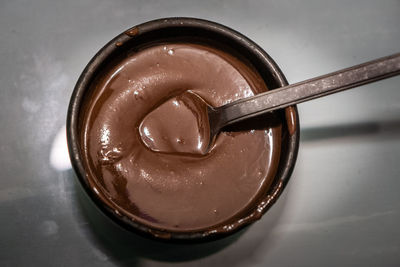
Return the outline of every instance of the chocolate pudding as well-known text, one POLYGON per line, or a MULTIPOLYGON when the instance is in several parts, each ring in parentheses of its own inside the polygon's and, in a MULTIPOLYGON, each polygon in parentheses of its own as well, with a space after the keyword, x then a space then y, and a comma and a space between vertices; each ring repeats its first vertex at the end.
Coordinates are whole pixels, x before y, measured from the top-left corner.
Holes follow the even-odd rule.
POLYGON ((267 90, 266 83, 252 67, 227 52, 201 44, 175 42, 175 43, 154 44, 133 52, 103 72, 92 84, 90 98, 84 101, 81 137, 83 163, 87 172, 87 179, 94 192, 118 215, 162 231, 185 232, 202 230, 216 231, 233 225, 249 214, 249 209, 255 209, 268 190, 277 172, 281 151, 282 122, 273 113, 260 128, 228 129, 219 134, 210 150, 204 150, 207 137, 207 129, 199 115, 187 100, 188 91, 200 96, 209 104, 216 107, 267 90))

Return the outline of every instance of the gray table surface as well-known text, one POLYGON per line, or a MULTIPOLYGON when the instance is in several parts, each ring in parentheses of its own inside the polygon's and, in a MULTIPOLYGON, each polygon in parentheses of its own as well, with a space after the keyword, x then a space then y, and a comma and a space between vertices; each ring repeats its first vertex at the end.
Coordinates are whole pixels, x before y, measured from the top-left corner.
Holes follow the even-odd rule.
POLYGON ((289 185, 275 206, 259 221, 238 236, 210 244, 192 245, 170 245, 151 242, 119 229, 98 211, 83 192, 69 164, 64 135, 66 110, 73 87, 81 71, 97 50, 113 37, 131 26, 156 18, 172 16, 192 16, 216 21, 242 32, 263 47, 279 64, 291 83, 400 51, 400 0, 361 1, 221 1, 215 0, 199 1, 123 0, 105 1, 1 0, 0 5, 0 246, 0 266, 167 266, 176 264, 188 266, 400 266, 400 76, 299 105, 302 134, 298 161, 289 185))

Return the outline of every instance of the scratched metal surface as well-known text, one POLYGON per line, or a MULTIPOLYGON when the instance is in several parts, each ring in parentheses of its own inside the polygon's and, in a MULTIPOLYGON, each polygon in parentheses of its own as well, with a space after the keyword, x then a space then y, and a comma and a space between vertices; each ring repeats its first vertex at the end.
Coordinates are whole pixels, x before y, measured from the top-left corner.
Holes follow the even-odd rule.
POLYGON ((394 78, 303 104, 299 107, 302 134, 298 161, 292 178, 285 192, 273 208, 258 222, 239 235, 216 243, 196 245, 172 245, 150 242, 120 229, 104 218, 83 193, 68 162, 63 133, 67 106, 74 84, 85 65, 100 47, 117 34, 134 25, 152 19, 170 16, 193 16, 217 21, 238 30, 260 44, 278 63, 291 83, 400 51, 400 0, 376 1, 221 1, 214 0, 200 1, 153 1, 102 1, 2 0, 0 4, 0 201, 0 266, 168 266, 172 265, 197 266, 400 266, 400 104, 400 77, 394 78))

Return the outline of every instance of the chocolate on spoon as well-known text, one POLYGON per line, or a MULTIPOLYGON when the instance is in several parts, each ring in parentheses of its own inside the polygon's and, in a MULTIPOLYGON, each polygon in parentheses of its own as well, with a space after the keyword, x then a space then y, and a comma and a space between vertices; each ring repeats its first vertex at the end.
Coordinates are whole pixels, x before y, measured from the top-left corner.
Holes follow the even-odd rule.
POLYGON ((189 91, 166 102, 153 112, 149 114, 141 124, 140 131, 144 143, 153 151, 169 153, 206 154, 210 149, 218 133, 226 126, 276 110, 338 92, 394 76, 400 74, 400 53, 371 61, 335 72, 253 96, 235 101, 219 107, 213 107, 205 102, 199 95, 189 91), (177 133, 173 130, 169 131, 165 129, 174 128, 174 123, 185 123, 187 132, 196 131, 198 135, 188 134, 189 137, 198 136, 197 140, 182 137, 186 133, 182 133, 178 136, 158 135, 158 128, 163 127, 163 133, 177 133), (182 118, 178 121, 155 121, 157 112, 171 112, 167 105, 176 106, 177 115, 170 118, 182 118))

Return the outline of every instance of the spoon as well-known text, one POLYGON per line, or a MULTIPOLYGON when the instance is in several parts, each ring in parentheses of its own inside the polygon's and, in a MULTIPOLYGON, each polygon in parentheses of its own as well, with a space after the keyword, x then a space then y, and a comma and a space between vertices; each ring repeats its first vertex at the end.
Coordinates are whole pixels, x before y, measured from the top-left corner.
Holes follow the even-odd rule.
POLYGON ((206 111, 209 123, 209 142, 207 148, 208 152, 215 138, 222 129, 226 126, 260 115, 279 109, 338 92, 394 76, 400 74, 400 53, 398 53, 361 64, 325 75, 283 87, 253 96, 235 101, 219 107, 213 107, 208 104, 199 96, 193 93, 189 99, 196 102, 196 106, 201 110, 206 111))
POLYGON ((235 101, 219 107, 213 107, 197 94, 189 90, 167 101, 145 117, 140 126, 139 130, 143 143, 151 150, 162 153, 180 153, 205 155, 210 149, 217 135, 225 126, 279 109, 327 95, 400 74, 400 53, 372 61, 308 80, 235 101), (179 118, 179 120, 171 120, 167 118, 179 118))

